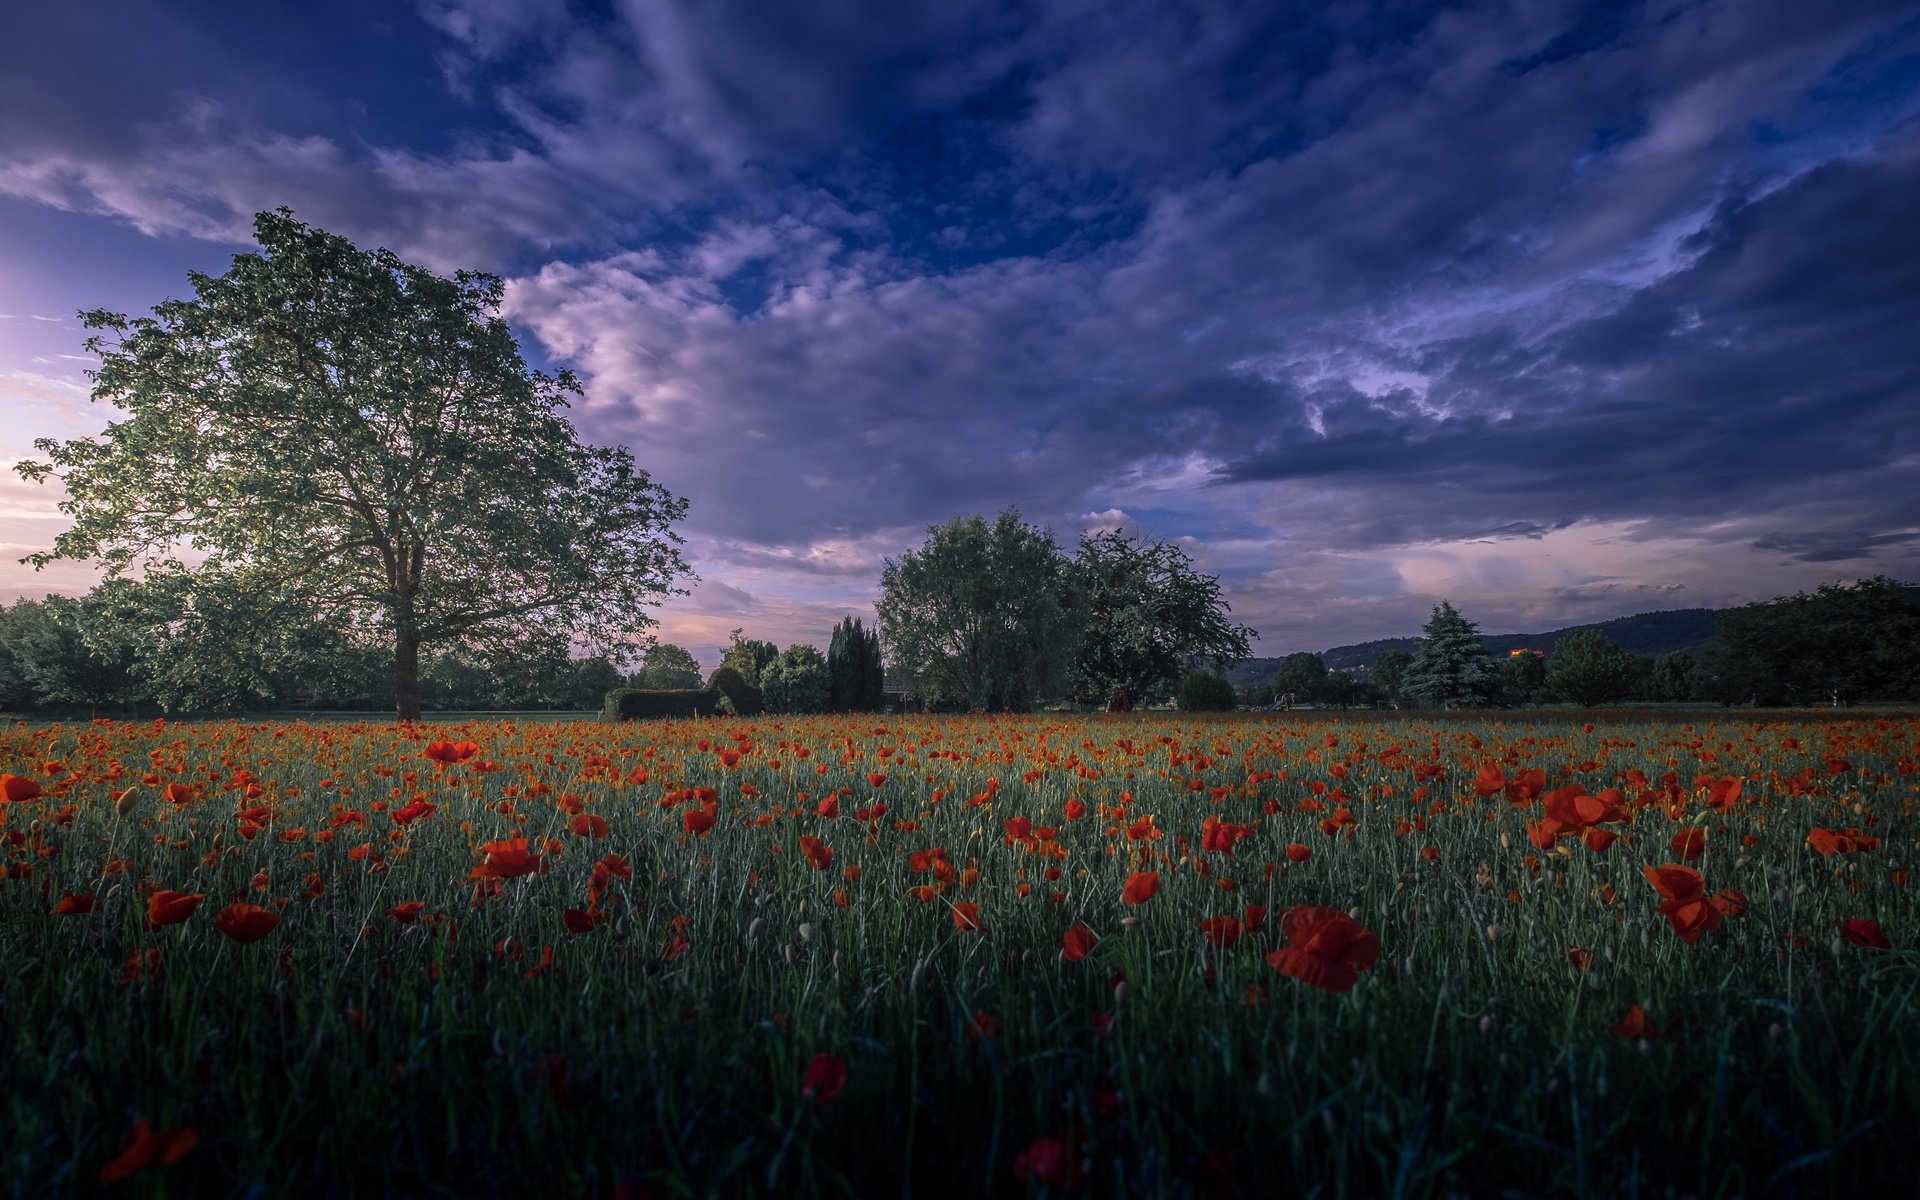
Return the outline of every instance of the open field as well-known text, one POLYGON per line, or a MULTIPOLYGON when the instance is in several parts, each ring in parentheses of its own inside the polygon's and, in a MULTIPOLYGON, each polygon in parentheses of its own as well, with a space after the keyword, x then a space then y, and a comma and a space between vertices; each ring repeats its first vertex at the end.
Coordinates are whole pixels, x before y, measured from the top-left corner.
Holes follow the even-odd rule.
POLYGON ((0 1026, 9 1083, 0 1131, 0 1193, 244 1194, 877 1195, 1062 1192, 1102 1195, 1816 1195, 1912 1193, 1920 1103, 1915 887, 1920 722, 1906 716, 1785 722, 1689 713, 1683 719, 1293 718, 838 717, 638 723, 54 725, 0 730, 5 875, 0 892, 0 1026))

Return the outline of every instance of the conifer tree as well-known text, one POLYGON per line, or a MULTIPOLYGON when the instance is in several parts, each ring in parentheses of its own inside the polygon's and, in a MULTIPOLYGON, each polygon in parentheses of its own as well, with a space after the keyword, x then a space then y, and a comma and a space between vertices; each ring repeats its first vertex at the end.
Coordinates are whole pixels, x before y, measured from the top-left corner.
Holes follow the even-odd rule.
POLYGON ((847 617, 836 627, 831 640, 827 660, 831 686, 830 710, 838 712, 879 711, 883 702, 884 675, 877 630, 866 629, 858 618, 847 617))
POLYGON ((1419 702, 1450 708, 1491 704, 1500 694, 1502 681, 1499 668, 1479 638, 1476 627, 1444 600, 1423 628, 1420 644, 1399 685, 1402 693, 1419 702))

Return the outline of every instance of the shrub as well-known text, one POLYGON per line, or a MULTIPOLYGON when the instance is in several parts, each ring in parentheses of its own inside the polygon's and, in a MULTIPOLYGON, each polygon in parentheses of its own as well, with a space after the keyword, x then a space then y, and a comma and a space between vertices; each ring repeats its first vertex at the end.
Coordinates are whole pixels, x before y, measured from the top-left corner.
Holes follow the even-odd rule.
POLYGON ((830 681, 827 662, 813 646, 802 644, 792 645, 776 659, 762 668, 759 676, 761 697, 768 711, 779 713, 816 713, 825 711, 830 700, 830 681))
POLYGON ((1229 712, 1235 710, 1237 698, 1233 685, 1222 675, 1203 670, 1193 670, 1188 673, 1182 682, 1178 695, 1179 706, 1183 711, 1204 712, 1229 712))
POLYGON ((726 697, 737 715, 750 717, 760 715, 764 706, 760 690, 747 682, 743 675, 733 667, 723 666, 714 671, 707 681, 707 690, 726 697))
POLYGON ((618 688, 607 692, 601 712, 601 720, 608 721, 694 716, 711 716, 718 712, 721 693, 713 689, 642 689, 618 688))

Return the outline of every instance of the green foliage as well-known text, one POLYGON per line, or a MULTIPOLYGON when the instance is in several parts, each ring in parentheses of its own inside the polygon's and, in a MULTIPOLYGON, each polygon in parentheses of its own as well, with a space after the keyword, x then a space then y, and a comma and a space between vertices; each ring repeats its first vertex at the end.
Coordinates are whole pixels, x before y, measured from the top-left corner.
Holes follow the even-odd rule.
POLYGON ((723 693, 711 688, 697 689, 649 689, 615 688, 606 693, 600 715, 602 721, 647 720, 693 716, 712 716, 718 712, 723 693))
POLYGON ((1238 703, 1235 689, 1223 674, 1194 668, 1181 681, 1177 696, 1180 710, 1192 712, 1232 712, 1238 703))
POLYGON ((878 613, 888 661, 931 705, 980 711, 1023 711, 1066 691, 1083 624, 1069 563, 1046 531, 1025 525, 1011 507, 990 525, 977 515, 930 527, 923 547, 884 564, 878 613))
POLYGON ((1553 693, 1548 684, 1548 668, 1546 658, 1528 648, 1499 660, 1504 698, 1508 703, 1516 705, 1529 705, 1545 703, 1553 700, 1553 693))
POLYGON ((826 712, 831 694, 827 660, 812 645, 794 644, 763 668, 760 675, 760 688, 766 712, 799 714, 826 712))
POLYGON ((110 606, 95 595, 77 600, 53 594, 40 601, 20 601, 10 608, 5 628, 6 656, 18 674, 15 685, 24 700, 36 707, 79 706, 92 711, 129 706, 151 697, 139 673, 139 647, 121 635, 119 627, 108 620, 110 606))
POLYGON ((1368 670, 1367 680, 1384 700, 1396 700, 1402 695, 1406 673, 1414 661, 1414 654, 1404 650, 1387 650, 1376 656, 1368 670))
POLYGON ((1223 665, 1247 657, 1254 630, 1228 622, 1229 605, 1221 596, 1218 578, 1197 571, 1184 551, 1171 543, 1131 539, 1117 531, 1083 536, 1071 573, 1085 624, 1070 675, 1074 692, 1081 702, 1103 704, 1120 688, 1137 704, 1163 696, 1187 667, 1198 664, 1223 665))
POLYGON ((1401 679, 1401 692, 1419 703, 1449 708, 1483 706, 1493 703, 1500 695, 1501 679, 1498 667, 1477 635, 1476 627, 1443 600, 1424 627, 1420 644, 1401 679))
POLYGON ((775 643, 743 638, 741 629, 737 628, 731 632, 731 645, 723 656, 722 666, 736 671, 747 684, 758 686, 761 671, 779 657, 780 652, 775 643))
POLYGON ((247 666, 221 662, 233 608, 250 600, 264 620, 285 620, 295 642, 314 624, 381 641, 392 649, 396 714, 417 718, 420 647, 463 644, 489 656, 556 642, 618 647, 686 571, 672 527, 686 504, 652 482, 624 450, 584 446, 561 412, 577 383, 528 369, 499 310, 504 287, 496 277, 463 271, 448 279, 298 222, 284 209, 255 218, 261 252, 238 255, 225 276, 189 273, 193 297, 159 303, 149 318, 87 312, 88 350, 102 357, 92 396, 128 413, 98 437, 35 443, 48 458, 16 467, 27 480, 60 480, 74 524, 35 565, 58 559, 97 559, 117 576, 142 563, 158 564, 162 596, 154 603, 197 634, 180 648, 148 655, 185 697, 195 667, 216 672, 221 692, 254 688, 247 666), (205 560, 189 568, 171 553, 190 544, 205 560))
POLYGON ((1292 694, 1295 702, 1303 704, 1321 699, 1321 693, 1328 678, 1328 669, 1319 655, 1305 652, 1295 652, 1282 659, 1271 680, 1271 688, 1276 697, 1292 694))
POLYGON ((1667 701, 1685 701, 1697 698, 1697 662, 1687 651, 1672 651, 1658 656, 1652 661, 1652 681, 1653 699, 1667 701))
POLYGON ((1920 697, 1920 607, 1913 588, 1882 576, 1849 584, 1824 585, 1815 591, 1749 605, 1722 614, 1716 627, 1716 643, 1706 686, 1713 698, 1733 703, 1749 700, 1762 704, 1840 704, 1865 699, 1907 699, 1920 697))
POLYGON ((724 709, 740 716, 754 716, 763 711, 764 703, 761 692, 755 685, 748 683, 738 670, 730 666, 723 665, 714 671, 707 681, 707 689, 718 693, 725 701, 724 709))
POLYGON ((53 619, 43 601, 20 598, 10 606, 0 607, 0 712, 16 713, 33 711, 39 706, 38 693, 26 674, 25 644, 42 625, 53 619))
POLYGON ((635 686, 651 689, 678 689, 699 688, 701 681, 701 672, 698 662, 690 652, 676 644, 653 642, 643 656, 641 666, 634 676, 635 686))
POLYGON ((1609 642, 1595 629, 1577 629, 1562 636, 1554 646, 1547 670, 1547 685, 1560 697, 1585 708, 1624 699, 1630 694, 1634 683, 1636 667, 1635 658, 1630 652, 1609 642))
POLYGON ((884 707, 884 670, 878 629, 866 629, 858 618, 847 617, 834 629, 827 657, 830 685, 829 708, 834 712, 879 711, 884 707))

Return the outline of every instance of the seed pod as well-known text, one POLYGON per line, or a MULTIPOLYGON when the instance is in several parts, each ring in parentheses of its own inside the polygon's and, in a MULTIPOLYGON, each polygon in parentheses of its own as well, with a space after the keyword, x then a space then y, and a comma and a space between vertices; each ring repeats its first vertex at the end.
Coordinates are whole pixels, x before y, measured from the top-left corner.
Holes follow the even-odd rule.
POLYGON ((114 804, 117 815, 122 818, 128 817, 135 807, 137 799, 137 789, 129 787, 114 798, 114 804))
POLYGON ((784 947, 783 953, 785 960, 789 965, 795 964, 797 958, 797 954, 795 949, 790 943, 784 947))
POLYGON ((814 931, 813 926, 809 923, 803 922, 798 925, 797 930, 799 936, 803 942, 810 942, 814 931))
POLYGON ((764 919, 760 917, 755 917, 749 924, 746 935, 748 941, 754 940, 764 926, 764 919))

